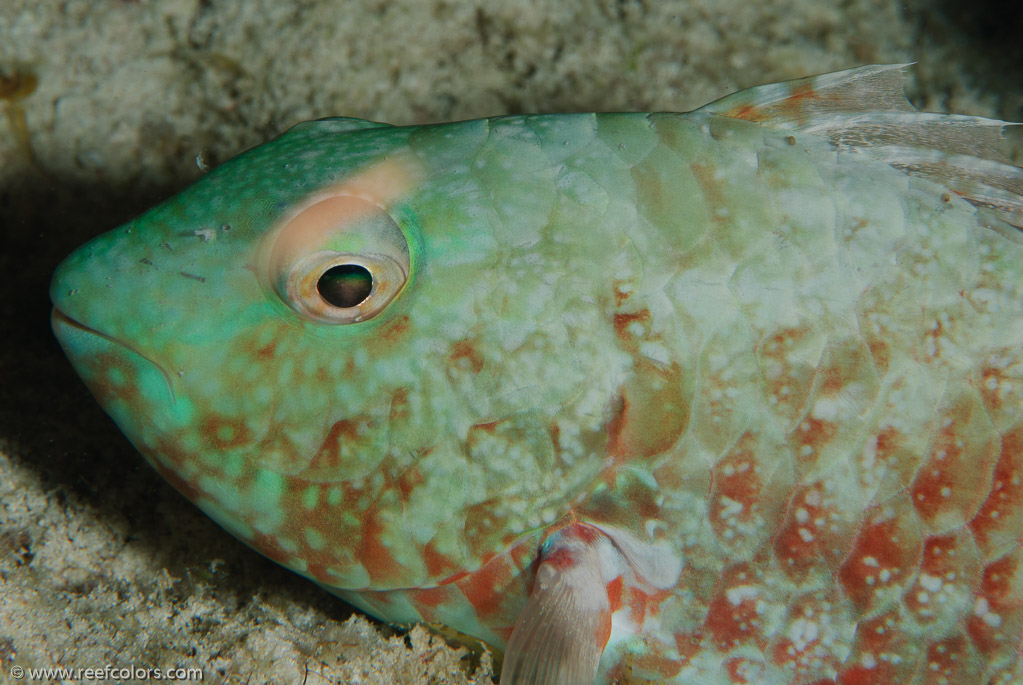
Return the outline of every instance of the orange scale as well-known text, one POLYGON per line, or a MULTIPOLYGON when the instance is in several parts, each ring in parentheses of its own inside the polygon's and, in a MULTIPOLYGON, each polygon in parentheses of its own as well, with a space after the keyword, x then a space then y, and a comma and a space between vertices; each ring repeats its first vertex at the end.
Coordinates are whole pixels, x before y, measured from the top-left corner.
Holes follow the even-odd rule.
POLYGON ((451 597, 451 593, 450 586, 439 586, 435 587, 415 590, 410 593, 410 598, 420 613, 425 619, 429 620, 428 616, 431 610, 435 609, 442 604, 449 604, 451 597))
POLYGON ((161 476, 190 501, 195 502, 204 496, 203 492, 197 483, 197 477, 189 479, 181 476, 182 464, 199 464, 200 462, 194 459, 184 452, 175 447, 166 447, 162 444, 153 451, 153 455, 149 455, 149 461, 161 476), (167 461, 173 466, 167 467, 167 461))
POLYGON ((929 644, 924 659, 918 666, 917 675, 919 685, 948 685, 952 683, 960 683, 981 682, 982 666, 978 662, 976 653, 968 639, 963 634, 958 634, 929 644))
POLYGON ((678 632, 674 633, 674 640, 677 651, 679 655, 679 661, 683 666, 695 657, 711 647, 708 642, 708 637, 701 631, 695 632, 678 632))
POLYGON ((365 515, 362 531, 362 536, 358 552, 355 556, 366 570, 375 585, 403 585, 403 574, 406 570, 404 566, 395 559, 388 545, 381 538, 383 527, 373 510, 365 515))
POLYGON ((944 532, 965 524, 972 519, 990 490, 992 467, 997 455, 998 446, 997 435, 986 417, 986 411, 977 396, 966 393, 945 411, 946 422, 934 438, 927 457, 918 470, 910 490, 913 504, 923 520, 938 532, 944 532))
POLYGON ((860 623, 857 629, 855 643, 837 679, 838 685, 890 685, 894 683, 909 683, 923 655, 922 646, 906 628, 911 619, 895 608, 869 620, 860 623))
POLYGON ((666 600, 674 595, 673 590, 660 590, 648 593, 634 586, 626 588, 620 604, 629 606, 630 618, 638 627, 642 627, 647 617, 658 614, 661 604, 666 600))
POLYGON ((848 648, 844 636, 836 629, 848 621, 848 601, 832 590, 809 593, 793 599, 788 603, 788 611, 783 623, 775 632, 774 637, 766 652, 774 664, 790 674, 790 682, 802 683, 833 677, 840 664, 839 654, 848 648))
POLYGON ((371 446, 368 437, 374 425, 372 419, 364 415, 359 415, 338 420, 332 424, 315 455, 296 476, 311 481, 334 481, 339 473, 344 473, 350 469, 350 462, 354 456, 368 450, 371 446))
POLYGON ((721 664, 729 677, 732 685, 758 685, 764 682, 766 677, 766 666, 762 660, 736 656, 727 659, 721 664))
POLYGON ((712 468, 712 491, 708 505, 708 517, 712 527, 724 545, 731 547, 742 546, 747 536, 745 530, 758 516, 764 485, 760 473, 760 466, 754 450, 755 440, 752 434, 747 432, 740 439, 736 446, 712 468))
POLYGON ((811 416, 808 416, 793 430, 791 436, 794 440, 796 445, 795 451, 798 463, 808 470, 811 465, 815 463, 825 447, 834 440, 838 433, 838 427, 836 423, 811 416))
POLYGON ((774 553, 781 568, 792 581, 800 585, 809 580, 813 585, 814 577, 830 577, 832 566, 837 565, 839 550, 844 549, 853 532, 842 525, 837 531, 832 529, 832 510, 823 504, 826 498, 824 486, 818 482, 797 487, 790 498, 784 520, 778 529, 773 542, 774 553))
POLYGON ((768 409, 782 417, 786 425, 791 425, 803 412, 810 395, 817 369, 816 365, 800 359, 799 353, 802 347, 813 344, 810 327, 805 326, 780 329, 758 343, 755 351, 761 368, 764 386, 771 399, 768 409))
POLYGON ((1023 633, 1023 554, 1023 548, 1019 547, 985 567, 973 607, 973 611, 967 622, 967 631, 977 649, 993 661, 998 655, 1008 656, 1014 652, 1019 657, 1021 637, 1023 633))
POLYGON ((897 496, 885 504, 872 507, 867 514, 851 551, 838 573, 840 584, 862 614, 870 612, 904 592, 913 577, 922 557, 923 543, 918 520, 905 496, 897 496))
POLYGON ((628 660, 631 667, 633 681, 650 682, 662 682, 677 675, 682 670, 682 664, 679 660, 653 653, 632 656, 628 660))
POLYGON ((1002 436, 1000 456, 994 468, 993 479, 990 492, 969 525, 981 549, 988 555, 996 554, 1001 550, 1023 541, 1023 426, 1016 426, 1002 436))
POLYGON ((273 561, 282 565, 287 566, 287 561, 294 556, 285 551, 279 546, 277 536, 267 535, 263 533, 256 532, 252 537, 246 539, 246 542, 259 552, 273 561))
POLYGON ((198 430, 207 448, 221 450, 236 448, 251 443, 253 438, 246 422, 242 419, 211 413, 203 418, 199 424, 198 430))
POLYGON ((457 564, 447 556, 437 551, 432 540, 422 547, 422 554, 427 572, 430 578, 442 578, 447 574, 455 573, 458 569, 457 564))
POLYGON ((504 609, 503 602, 508 599, 507 594, 508 586, 514 582, 516 570, 508 564, 506 557, 497 557, 457 582, 457 585, 474 608, 480 620, 485 620, 501 613, 504 609))
POLYGON ((907 609, 920 624, 927 625, 937 623, 948 625, 959 620, 967 609, 960 599, 964 592, 979 575, 980 565, 977 549, 967 530, 960 530, 955 533, 925 539, 919 573, 905 595, 904 602, 907 609))
POLYGON ((704 629, 719 650, 726 651, 741 645, 751 644, 762 650, 767 643, 767 637, 763 631, 764 626, 761 617, 765 605, 775 603, 772 597, 765 594, 763 585, 749 564, 741 564, 725 570, 716 589, 704 621, 704 629))

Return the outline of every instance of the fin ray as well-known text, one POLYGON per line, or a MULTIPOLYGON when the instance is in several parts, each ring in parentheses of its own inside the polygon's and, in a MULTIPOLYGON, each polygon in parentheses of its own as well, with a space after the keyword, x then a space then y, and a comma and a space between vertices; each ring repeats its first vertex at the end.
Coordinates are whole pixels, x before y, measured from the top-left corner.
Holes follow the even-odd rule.
POLYGON ((1011 163, 1001 150, 1002 128, 1013 123, 979 117, 918 112, 904 96, 905 64, 868 66, 743 90, 706 105, 698 111, 761 123, 776 129, 809 133, 825 137, 840 151, 864 153, 908 174, 936 182, 980 209, 1017 228, 1023 228, 1023 170, 1011 163))
POLYGON ((544 685, 550 683, 569 685, 592 685, 597 674, 600 658, 610 633, 611 615, 610 602, 604 582, 600 545, 607 545, 607 537, 583 526, 575 525, 562 530, 538 568, 532 593, 516 624, 506 649, 501 678, 501 685, 544 685))

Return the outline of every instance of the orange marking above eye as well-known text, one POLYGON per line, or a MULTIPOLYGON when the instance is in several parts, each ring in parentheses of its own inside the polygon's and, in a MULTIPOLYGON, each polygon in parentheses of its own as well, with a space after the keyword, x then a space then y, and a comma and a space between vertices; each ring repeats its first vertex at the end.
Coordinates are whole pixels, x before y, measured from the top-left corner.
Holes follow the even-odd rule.
POLYGON ((381 160, 345 182, 338 189, 355 196, 362 197, 378 204, 388 204, 409 191, 419 180, 421 173, 419 165, 410 154, 398 154, 392 157, 381 160))
POLYGON ((328 188, 314 195, 307 204, 282 226, 275 248, 275 252, 290 253, 295 249, 302 250, 313 244, 321 244, 325 238, 336 230, 342 219, 346 222, 354 222, 370 214, 377 208, 391 204, 410 191, 416 183, 420 175, 418 164, 409 155, 402 155, 380 161, 341 183, 328 188))

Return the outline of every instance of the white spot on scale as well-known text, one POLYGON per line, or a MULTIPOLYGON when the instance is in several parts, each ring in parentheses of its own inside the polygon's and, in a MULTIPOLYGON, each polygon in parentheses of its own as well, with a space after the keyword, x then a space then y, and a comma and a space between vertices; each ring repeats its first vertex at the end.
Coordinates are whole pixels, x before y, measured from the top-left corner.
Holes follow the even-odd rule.
POLYGON ((990 611, 990 606, 988 600, 983 597, 978 597, 974 609, 974 614, 982 619, 989 627, 998 627, 1001 623, 1001 616, 990 611))
POLYGON ((807 620, 806 618, 800 618, 793 622, 790 627, 787 635, 796 651, 802 651, 811 643, 817 640, 819 636, 819 628, 816 622, 807 620))
POLYGON ((942 578, 924 573, 920 575, 918 582, 924 589, 930 592, 936 592, 940 591, 943 585, 942 578))
POLYGON ((756 599, 759 593, 758 587, 750 585, 744 585, 731 588, 726 591, 726 597, 732 606, 738 606, 747 599, 756 599))
POLYGON ((815 403, 812 412, 813 417, 820 420, 833 421, 839 417, 840 412, 843 407, 843 403, 841 397, 821 397, 815 403))
POLYGON ((722 496, 720 499, 721 505, 720 515, 724 518, 730 518, 743 512, 744 506, 741 502, 734 500, 726 496, 722 496))

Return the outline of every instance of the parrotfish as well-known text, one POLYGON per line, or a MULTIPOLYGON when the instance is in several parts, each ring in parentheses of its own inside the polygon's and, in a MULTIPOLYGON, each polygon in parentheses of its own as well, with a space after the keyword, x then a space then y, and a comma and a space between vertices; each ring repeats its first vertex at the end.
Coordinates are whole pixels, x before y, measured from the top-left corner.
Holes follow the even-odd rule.
POLYGON ((177 196, 78 249, 52 278, 53 327, 69 359, 108 414, 156 470, 225 529, 267 556, 387 623, 443 626, 504 651, 502 683, 1019 683, 1023 679, 1023 172, 998 151, 1005 121, 916 111, 903 96, 904 64, 868 67, 744 90, 691 112, 528 115, 401 127, 342 117, 306 122, 222 165, 177 196))

